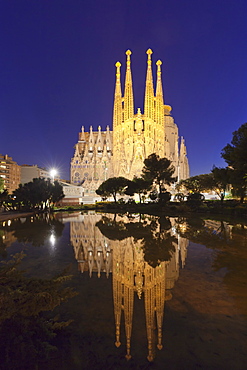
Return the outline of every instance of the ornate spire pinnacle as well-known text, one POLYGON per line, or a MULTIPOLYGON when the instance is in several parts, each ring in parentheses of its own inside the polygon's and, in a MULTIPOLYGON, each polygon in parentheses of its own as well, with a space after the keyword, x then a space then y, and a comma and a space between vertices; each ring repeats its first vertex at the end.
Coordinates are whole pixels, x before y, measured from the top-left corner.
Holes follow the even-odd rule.
POLYGON ((148 57, 147 64, 146 85, 145 92, 144 111, 144 115, 148 118, 154 119, 154 90, 153 86, 152 67, 152 62, 151 57, 152 53, 153 53, 151 49, 148 49, 146 53, 147 53, 148 57))
POLYGON ((151 60, 151 56, 153 53, 152 49, 149 48, 146 52, 146 53, 148 56, 148 62, 147 60, 148 65, 151 65, 152 61, 151 60))
POLYGON ((89 152, 93 152, 94 148, 95 140, 94 141, 93 129, 91 125, 90 127, 89 142, 89 152))
POLYGON ((115 96, 117 95, 121 95, 121 89, 120 74, 120 70, 121 64, 120 62, 116 62, 115 67, 116 65, 116 81, 115 96))
POLYGON ((159 95, 162 95, 163 98, 162 80, 161 79, 161 68, 162 62, 163 61, 159 60, 156 62, 157 68, 157 76, 156 93, 156 98, 158 94, 159 95))
POLYGON ((75 146, 75 149, 74 158, 76 158, 80 157, 79 149, 78 142, 75 146))
POLYGON ((130 60, 130 55, 132 54, 131 50, 128 49, 126 52, 127 58, 127 66, 129 63, 129 66, 131 61, 130 60))
POLYGON ((101 131, 101 127, 99 124, 98 129, 98 134, 96 142, 96 149, 98 152, 102 152, 103 150, 103 141, 101 131))
POLYGON ((131 62, 130 55, 133 53, 129 50, 127 50, 126 53, 127 58, 126 65, 126 74, 125 81, 124 100, 124 121, 128 119, 133 117, 134 113, 134 106, 133 95, 132 80, 131 69, 130 64, 131 66, 131 62))
POLYGON ((114 100, 113 119, 113 127, 115 127, 121 123, 122 119, 122 94, 121 90, 120 71, 121 64, 122 63, 118 62, 114 65, 116 66, 116 78, 115 93, 114 100))
POLYGON ((81 129, 81 131, 79 135, 79 141, 81 141, 85 142, 85 137, 84 126, 82 126, 81 129))
POLYGON ((112 142, 110 132, 109 126, 107 124, 106 131, 106 148, 108 153, 110 153, 112 150, 112 142))
POLYGON ((156 62, 157 68, 157 75, 156 92, 156 96, 155 115, 155 119, 158 124, 163 124, 164 118, 164 105, 163 92, 161 74, 161 68, 162 62, 163 61, 159 60, 156 62))

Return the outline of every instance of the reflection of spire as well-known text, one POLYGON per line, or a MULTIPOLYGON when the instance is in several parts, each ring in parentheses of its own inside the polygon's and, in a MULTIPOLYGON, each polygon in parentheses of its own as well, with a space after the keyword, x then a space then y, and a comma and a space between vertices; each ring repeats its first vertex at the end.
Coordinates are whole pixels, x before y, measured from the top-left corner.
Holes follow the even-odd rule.
POLYGON ((123 274, 125 279, 124 288, 124 309, 125 325, 127 352, 126 357, 128 360, 131 358, 130 351, 130 344, 132 328, 133 307, 134 295, 134 287, 133 260, 133 251, 132 246, 129 242, 125 247, 124 260, 124 267, 123 274))
MULTIPOLYGON (((104 271, 108 277, 112 271, 113 297, 116 332, 116 339, 115 344, 118 348, 121 344, 120 338, 121 330, 121 318, 123 310, 126 339, 126 358, 131 359, 131 345, 132 327, 134 303, 134 294, 136 293, 139 299, 144 298, 147 336, 148 344, 148 360, 153 361, 155 354, 155 343, 160 351, 162 348, 162 329, 164 313, 165 300, 171 297, 170 291, 165 289, 171 289, 178 277, 179 271, 179 259, 184 265, 188 241, 184 238, 178 238, 178 244, 174 243, 175 251, 172 252, 171 260, 162 262, 157 267, 151 267, 144 259, 144 253, 141 240, 137 241, 130 236, 123 239, 114 241, 114 248, 111 247, 111 242, 107 237, 107 233, 104 235, 100 232, 101 228, 95 226, 96 222, 103 224, 106 230, 108 224, 112 226, 118 224, 117 217, 113 219, 113 215, 104 215, 104 223, 102 216, 97 214, 91 215, 83 215, 83 222, 71 222, 71 243, 73 244, 76 258, 82 272, 88 269, 90 277, 95 272, 99 278, 104 271), (157 339, 155 334, 157 328, 157 339)), ((135 223, 140 231, 140 219, 131 219, 133 231, 135 223)), ((120 227, 129 223, 128 217, 121 217, 120 227)), ((158 222, 155 235, 160 232, 158 222)), ((147 224, 152 222, 152 218, 149 221, 145 220, 147 224)), ((175 221, 171 219, 170 223, 174 224, 175 221)), ((173 233, 175 233, 175 227, 173 233)))
POLYGON ((154 357, 154 330, 155 324, 154 326, 155 304, 155 292, 154 277, 154 273, 155 269, 148 265, 146 267, 144 271, 145 281, 145 302, 146 324, 147 335, 148 345, 148 354, 147 358, 149 361, 153 361, 154 357))
POLYGON ((120 253, 120 245, 116 244, 114 247, 113 264, 113 289, 114 311, 115 316, 116 334, 116 340, 115 344, 118 348, 121 344, 120 339, 120 324, 121 320, 122 304, 122 272, 120 269, 120 265, 119 261, 121 260, 120 253))
POLYGON ((164 312, 165 294, 165 281, 166 277, 165 275, 166 271, 164 262, 162 262, 156 269, 156 316, 158 332, 158 342, 157 347, 160 351, 162 348, 162 328, 164 312))

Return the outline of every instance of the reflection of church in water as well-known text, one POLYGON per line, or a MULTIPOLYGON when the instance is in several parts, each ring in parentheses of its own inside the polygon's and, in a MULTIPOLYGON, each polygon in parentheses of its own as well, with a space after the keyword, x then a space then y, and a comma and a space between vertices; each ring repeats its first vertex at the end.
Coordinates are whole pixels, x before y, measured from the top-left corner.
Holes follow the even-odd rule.
MULTIPOLYGON (((74 248, 75 256, 78 262, 78 267, 81 272, 87 271, 91 277, 94 272, 100 277, 103 272, 108 276, 112 272, 113 292, 114 308, 116 331, 116 340, 115 344, 118 348, 120 345, 121 316, 124 316, 124 320, 126 339, 126 359, 131 358, 131 344, 132 324, 134 305, 134 295, 137 294, 138 298, 144 300, 148 349, 148 360, 152 361, 155 355, 155 344, 158 349, 162 349, 162 330, 165 300, 171 299, 171 290, 179 275, 179 267, 184 266, 187 252, 188 240, 180 237, 176 233, 174 226, 176 220, 171 220, 171 228, 168 232, 174 236, 173 247, 170 260, 161 262, 155 267, 150 266, 144 259, 144 254, 140 239, 137 239, 132 236, 124 238, 121 240, 111 240, 102 234, 96 225, 103 217, 98 214, 88 214, 82 215, 74 221, 71 221, 71 242, 74 248)), ((130 222, 126 216, 115 216, 107 213, 107 218, 124 224, 130 222)), ((130 221, 133 222, 140 222, 139 216, 130 221)), ((151 221, 144 220, 147 223, 151 221)))

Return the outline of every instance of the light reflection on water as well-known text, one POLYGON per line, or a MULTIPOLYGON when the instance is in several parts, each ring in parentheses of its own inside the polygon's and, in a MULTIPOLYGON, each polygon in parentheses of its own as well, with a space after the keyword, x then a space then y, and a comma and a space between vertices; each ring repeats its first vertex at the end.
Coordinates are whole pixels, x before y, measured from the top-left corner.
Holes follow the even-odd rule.
POLYGON ((172 218, 143 215, 127 215, 100 214, 90 213, 58 214, 57 217, 20 220, 3 223, 0 232, 1 255, 5 256, 5 247, 11 254, 27 244, 27 257, 24 262, 25 268, 29 267, 31 274, 49 274, 63 269, 67 263, 72 262, 75 287, 81 294, 59 310, 63 314, 74 315, 75 323, 71 326, 82 345, 72 338, 65 364, 74 363, 74 368, 87 368, 93 364, 95 368, 132 368, 145 368, 145 358, 154 363, 155 368, 174 368, 228 368, 241 369, 247 359, 244 348, 247 343, 246 336, 247 296, 247 258, 246 254, 247 227, 242 224, 231 224, 221 221, 197 219, 172 218), (108 311, 100 317, 95 310, 95 305, 108 311), (108 328, 102 321, 112 313, 108 328), (238 358, 237 362, 231 359, 231 350, 238 358), (100 326, 105 329, 105 336, 103 340, 100 326), (91 350, 95 353, 93 359, 88 357, 91 350), (80 349, 84 361, 79 357, 80 349), (77 264, 78 272, 74 269, 77 264), (175 351, 178 356, 174 358, 175 351))
POLYGON ((158 219, 154 216, 131 215, 127 216, 107 214, 103 215, 88 214, 78 219, 70 220, 70 237, 80 272, 88 272, 90 277, 95 273, 99 279, 103 272, 108 276, 112 273, 112 283, 116 337, 115 344, 117 348, 121 345, 120 338, 121 331, 125 328, 126 359, 131 359, 131 342, 134 306, 134 295, 143 300, 145 311, 146 332, 147 340, 147 357, 149 361, 153 361, 155 354, 155 345, 160 351, 162 347, 162 334, 165 299, 171 298, 171 293, 166 291, 172 288, 179 275, 180 265, 184 266, 187 252, 188 240, 178 235, 176 231, 176 220, 166 218, 158 219), (123 315, 123 324, 121 328, 121 319, 123 315))

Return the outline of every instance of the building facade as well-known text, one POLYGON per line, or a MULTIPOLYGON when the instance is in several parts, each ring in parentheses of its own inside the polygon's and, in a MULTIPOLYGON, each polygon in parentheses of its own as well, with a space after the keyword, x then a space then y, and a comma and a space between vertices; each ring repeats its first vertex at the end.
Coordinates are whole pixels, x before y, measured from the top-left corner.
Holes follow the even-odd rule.
POLYGON ((131 50, 126 51, 127 58, 124 91, 124 95, 122 95, 120 66, 121 68, 121 62, 116 62, 116 78, 114 102, 112 131, 107 125, 106 131, 102 131, 100 125, 95 133, 90 126, 90 132, 84 132, 84 126, 79 134, 79 139, 75 147, 75 151, 74 156, 71 161, 71 183, 76 185, 83 184, 85 192, 93 193, 103 181, 112 176, 122 176, 131 179, 135 176, 140 176, 143 166, 144 161, 150 154, 155 153, 161 157, 166 157, 171 161, 175 168, 175 175, 179 180, 189 178, 189 167, 185 142, 183 138, 179 138, 178 132, 178 128, 171 114, 172 107, 164 103, 161 70, 162 63, 159 59, 156 63, 157 67, 156 89, 154 94, 154 87, 152 69, 152 49, 147 49, 147 66, 146 81, 144 103, 144 112, 142 113, 140 107, 135 114, 131 67, 131 50))
POLYGON ((4 181, 4 188, 7 189, 9 194, 10 194, 15 190, 17 189, 21 181, 20 168, 20 167, 10 156, 6 155, 1 155, 0 153, 0 176, 4 181))
POLYGON ((34 178, 42 178, 46 180, 51 177, 50 173, 46 169, 39 167, 36 165, 29 165, 23 164, 25 165, 21 165, 21 183, 23 184, 27 183, 32 182, 34 178))

